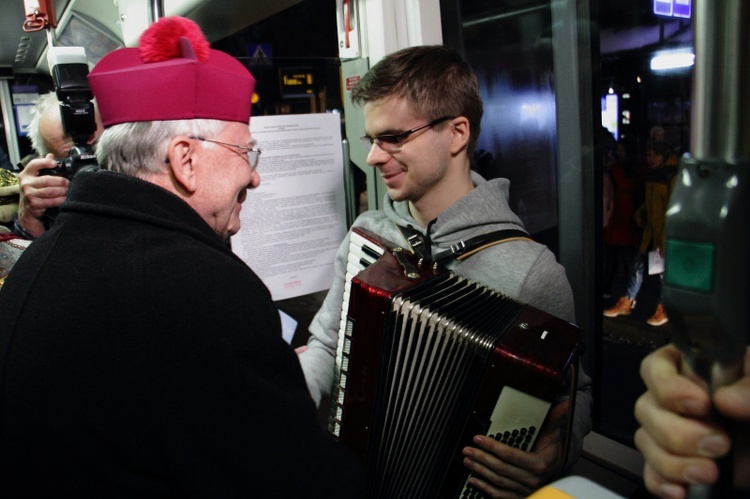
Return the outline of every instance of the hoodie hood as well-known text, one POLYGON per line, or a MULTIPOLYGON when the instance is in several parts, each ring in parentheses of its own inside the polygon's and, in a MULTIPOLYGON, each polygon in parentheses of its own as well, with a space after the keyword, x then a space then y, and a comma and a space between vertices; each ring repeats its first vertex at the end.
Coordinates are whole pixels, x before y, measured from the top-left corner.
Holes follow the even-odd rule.
POLYGON ((522 221, 510 208, 508 203, 510 182, 506 179, 499 178, 488 181, 472 170, 472 180, 476 188, 445 210, 425 228, 420 226, 411 215, 407 201, 392 201, 386 193, 384 197, 383 210, 387 218, 396 225, 418 231, 432 242, 433 254, 461 241, 492 231, 510 229, 524 230, 522 221))

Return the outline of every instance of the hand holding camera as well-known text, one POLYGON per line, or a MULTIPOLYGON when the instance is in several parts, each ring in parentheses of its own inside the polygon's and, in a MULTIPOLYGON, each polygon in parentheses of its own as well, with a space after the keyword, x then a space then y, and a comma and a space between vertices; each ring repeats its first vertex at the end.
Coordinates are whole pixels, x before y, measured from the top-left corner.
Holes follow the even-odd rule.
POLYGON ((57 208, 66 198, 70 182, 67 176, 50 173, 58 167, 59 161, 55 160, 52 154, 48 154, 46 158, 40 158, 30 161, 19 175, 22 202, 20 202, 17 216, 18 222, 27 234, 25 237, 29 239, 37 237, 46 231, 44 220, 48 210, 57 208))

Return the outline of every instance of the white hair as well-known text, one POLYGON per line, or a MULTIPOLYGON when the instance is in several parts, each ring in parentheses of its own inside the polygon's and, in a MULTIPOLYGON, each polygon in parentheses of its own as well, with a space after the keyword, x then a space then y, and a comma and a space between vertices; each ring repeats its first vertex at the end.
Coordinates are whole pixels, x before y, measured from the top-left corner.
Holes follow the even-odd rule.
POLYGON ((40 96, 31 112, 32 118, 28 128, 28 135, 33 149, 40 157, 44 157, 50 152, 40 131, 41 121, 49 117, 56 118, 62 128, 60 109, 60 102, 57 97, 55 92, 51 91, 40 96))
MULTIPOLYGON (((164 171, 170 139, 180 135, 215 136, 227 125, 224 121, 209 119, 193 119, 189 120, 157 121, 124 123, 111 126, 104 131, 98 140, 96 148, 97 161, 101 168, 137 177, 164 171)), ((207 147, 213 144, 205 143, 207 147)))

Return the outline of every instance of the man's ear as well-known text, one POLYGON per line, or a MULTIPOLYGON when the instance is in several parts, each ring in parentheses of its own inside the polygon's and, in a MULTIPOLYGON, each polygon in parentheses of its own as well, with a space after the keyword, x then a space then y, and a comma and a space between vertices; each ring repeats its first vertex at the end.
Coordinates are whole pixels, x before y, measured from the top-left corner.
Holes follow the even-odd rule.
POLYGON ((197 186, 196 169, 196 165, 199 160, 196 154, 196 150, 192 142, 186 136, 179 136, 172 139, 169 144, 166 161, 172 174, 173 181, 177 189, 190 193, 195 192, 197 186))
POLYGON ((470 125, 468 119, 462 116, 453 119, 451 124, 452 126, 452 139, 450 153, 456 154, 468 145, 470 137, 470 125))

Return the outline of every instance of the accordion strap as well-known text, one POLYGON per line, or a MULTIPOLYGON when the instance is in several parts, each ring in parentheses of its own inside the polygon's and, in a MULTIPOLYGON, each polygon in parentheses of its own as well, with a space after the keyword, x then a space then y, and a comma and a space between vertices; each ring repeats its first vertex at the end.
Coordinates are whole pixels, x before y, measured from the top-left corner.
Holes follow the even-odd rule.
POLYGON ((439 266, 453 259, 461 261, 490 246, 516 240, 532 240, 526 232, 518 229, 509 229, 494 231, 454 243, 450 248, 434 256, 431 255, 429 236, 425 236, 412 227, 405 228, 397 225, 398 230, 409 243, 412 250, 423 260, 432 262, 434 266, 439 266))
MULTIPOLYGON (((497 244, 519 240, 533 241, 524 231, 509 229, 486 234, 489 236, 494 236, 494 239, 486 242, 478 242, 474 244, 469 249, 468 245, 472 240, 467 241, 467 249, 454 258, 461 261, 486 248, 497 244)), ((452 249, 440 254, 436 257, 436 261, 448 252, 453 250, 453 246, 452 249)), ((445 255, 449 257, 453 255, 445 255)))

